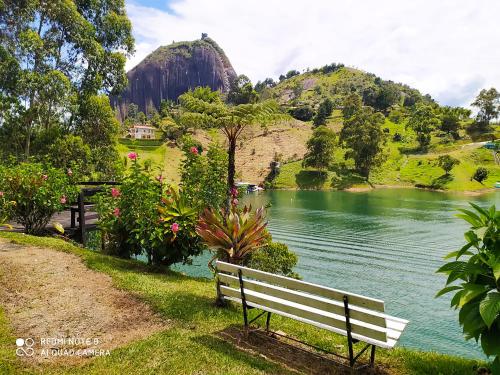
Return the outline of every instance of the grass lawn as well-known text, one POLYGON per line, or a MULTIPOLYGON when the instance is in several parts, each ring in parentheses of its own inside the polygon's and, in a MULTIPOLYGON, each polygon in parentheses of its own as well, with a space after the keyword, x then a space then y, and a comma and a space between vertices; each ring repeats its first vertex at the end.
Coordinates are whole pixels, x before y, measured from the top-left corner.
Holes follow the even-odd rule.
MULTIPOLYGON (((0 373, 89 374, 236 374, 295 373, 281 364, 272 362, 263 356, 240 350, 218 334, 234 325, 242 326, 241 311, 240 307, 218 308, 214 306, 215 288, 214 282, 206 279, 188 277, 175 272, 155 273, 142 263, 110 257, 88 250, 82 249, 56 238, 40 238, 14 233, 0 232, 0 236, 21 244, 53 248, 80 256, 89 268, 109 275, 117 287, 131 292, 153 307, 163 319, 169 320, 171 327, 144 340, 134 342, 114 351, 107 357, 98 357, 81 365, 42 365, 38 367, 29 367, 14 356, 14 338, 6 318, 0 309, 0 373)), ((391 351, 377 350, 377 365, 390 374, 467 374, 472 375, 479 362, 440 354, 414 351, 399 348, 391 351)), ((272 327, 329 350, 346 352, 345 338, 289 319, 273 316, 272 327)))
POLYGON ((160 170, 165 175, 168 181, 178 184, 180 182, 179 165, 184 153, 177 147, 171 147, 166 144, 153 141, 145 141, 140 142, 127 140, 125 141, 121 141, 118 145, 118 151, 121 157, 126 159, 126 155, 130 152, 133 151, 138 154, 141 161, 149 160, 152 164, 154 173, 158 173, 160 170))

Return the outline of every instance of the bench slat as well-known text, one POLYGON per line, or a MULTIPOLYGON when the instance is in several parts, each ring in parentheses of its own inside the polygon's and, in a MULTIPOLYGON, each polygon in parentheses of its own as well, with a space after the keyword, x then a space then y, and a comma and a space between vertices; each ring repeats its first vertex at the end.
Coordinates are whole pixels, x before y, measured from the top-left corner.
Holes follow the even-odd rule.
MULTIPOLYGON (((252 280, 244 279, 243 282, 244 288, 275 297, 328 312, 343 316, 345 312, 343 303, 338 302, 292 290, 267 284, 252 280)), ((381 327, 386 329, 386 321, 385 316, 377 312, 372 312, 368 310, 352 306, 350 309, 350 315, 351 319, 355 319, 381 327)), ((239 278, 234 276, 220 273, 218 276, 220 281, 232 287, 239 289, 239 278)))
MULTIPOLYGON (((344 316, 328 313, 274 297, 249 290, 245 290, 245 295, 246 301, 258 304, 262 306, 286 313, 291 315, 324 324, 339 329, 346 336, 346 324, 344 316)), ((352 319, 351 322, 351 328, 352 332, 378 341, 387 342, 386 329, 371 325, 352 319)), ((221 285, 220 290, 223 295, 241 299, 241 294, 240 290, 221 285)))
POLYGON ((316 295, 329 299, 338 301, 343 303, 343 297, 347 294, 349 301, 349 305, 353 305, 380 312, 384 312, 384 302, 380 300, 370 298, 359 295, 338 290, 286 277, 244 267, 224 262, 216 261, 216 270, 237 275, 240 268, 243 276, 251 278, 283 287, 316 295))

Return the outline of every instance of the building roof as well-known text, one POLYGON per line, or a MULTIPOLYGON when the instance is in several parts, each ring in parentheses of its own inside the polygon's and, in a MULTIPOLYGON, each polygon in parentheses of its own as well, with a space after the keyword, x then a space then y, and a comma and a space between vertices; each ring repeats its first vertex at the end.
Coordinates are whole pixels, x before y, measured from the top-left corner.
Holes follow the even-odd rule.
POLYGON ((134 125, 130 128, 138 128, 147 129, 151 129, 155 130, 157 128, 145 125, 134 125))

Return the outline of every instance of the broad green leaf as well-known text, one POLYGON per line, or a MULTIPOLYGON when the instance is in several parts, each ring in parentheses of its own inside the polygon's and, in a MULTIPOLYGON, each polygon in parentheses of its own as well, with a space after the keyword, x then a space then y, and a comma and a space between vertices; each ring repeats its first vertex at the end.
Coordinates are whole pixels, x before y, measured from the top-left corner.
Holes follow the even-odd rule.
POLYGON ((500 261, 493 266, 493 273, 496 281, 498 282, 500 279, 500 261))
POLYGON ((494 329, 489 329, 491 330, 486 330, 482 333, 481 338, 481 345, 485 354, 488 356, 493 355, 499 355, 500 351, 500 341, 498 338, 498 331, 494 329))
POLYGON ((472 284, 469 283, 464 285, 464 292, 460 298, 459 307, 461 307, 467 303, 471 301, 482 294, 486 293, 486 289, 484 285, 472 284))
POLYGON ((435 298, 437 298, 445 294, 455 290, 459 290, 463 288, 461 287, 463 286, 456 285, 452 286, 446 287, 440 290, 435 296, 435 298))
POLYGON ((500 293, 496 292, 489 292, 486 296, 481 302, 479 308, 481 316, 489 329, 493 323, 500 313, 500 293))
POLYGON ((62 224, 58 222, 54 222, 56 223, 53 223, 53 226, 55 230, 62 234, 64 234, 64 228, 62 224))

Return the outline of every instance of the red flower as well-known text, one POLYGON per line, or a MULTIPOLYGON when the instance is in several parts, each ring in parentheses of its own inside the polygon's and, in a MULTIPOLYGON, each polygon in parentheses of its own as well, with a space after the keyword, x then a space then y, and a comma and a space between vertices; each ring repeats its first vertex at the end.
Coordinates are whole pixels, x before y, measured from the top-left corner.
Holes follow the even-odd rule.
POLYGON ((129 152, 131 153, 128 153, 127 157, 132 160, 136 160, 137 158, 137 153, 133 152, 129 152))
POLYGON ((61 195, 60 202, 62 204, 66 204, 67 200, 66 196, 64 194, 62 197, 61 195))
POLYGON ((0 191, 0 197, 3 197, 4 196, 4 192, 2 191, 0 191))
POLYGON ((119 190, 115 188, 111 188, 111 194, 113 198, 116 198, 120 196, 121 194, 119 190))
POLYGON ((233 186, 231 189, 231 194, 233 197, 237 197, 238 195, 238 190, 237 188, 233 186))
POLYGON ((232 204, 236 206, 236 204, 237 206, 239 202, 238 199, 234 198, 232 201, 232 204))
POLYGON ((46 181, 48 178, 48 176, 46 175, 42 175, 42 180, 46 181))
POLYGON ((196 155, 199 153, 198 148, 194 146, 190 148, 191 153, 195 154, 196 155))
POLYGON ((113 215, 116 217, 119 217, 121 212, 120 213, 120 209, 119 208, 115 208, 113 211, 113 215))
POLYGON ((179 224, 174 222, 171 226, 171 229, 174 234, 178 232, 179 230, 179 224))
POLYGON ((164 178, 161 174, 155 178, 160 182, 161 184, 164 178))

